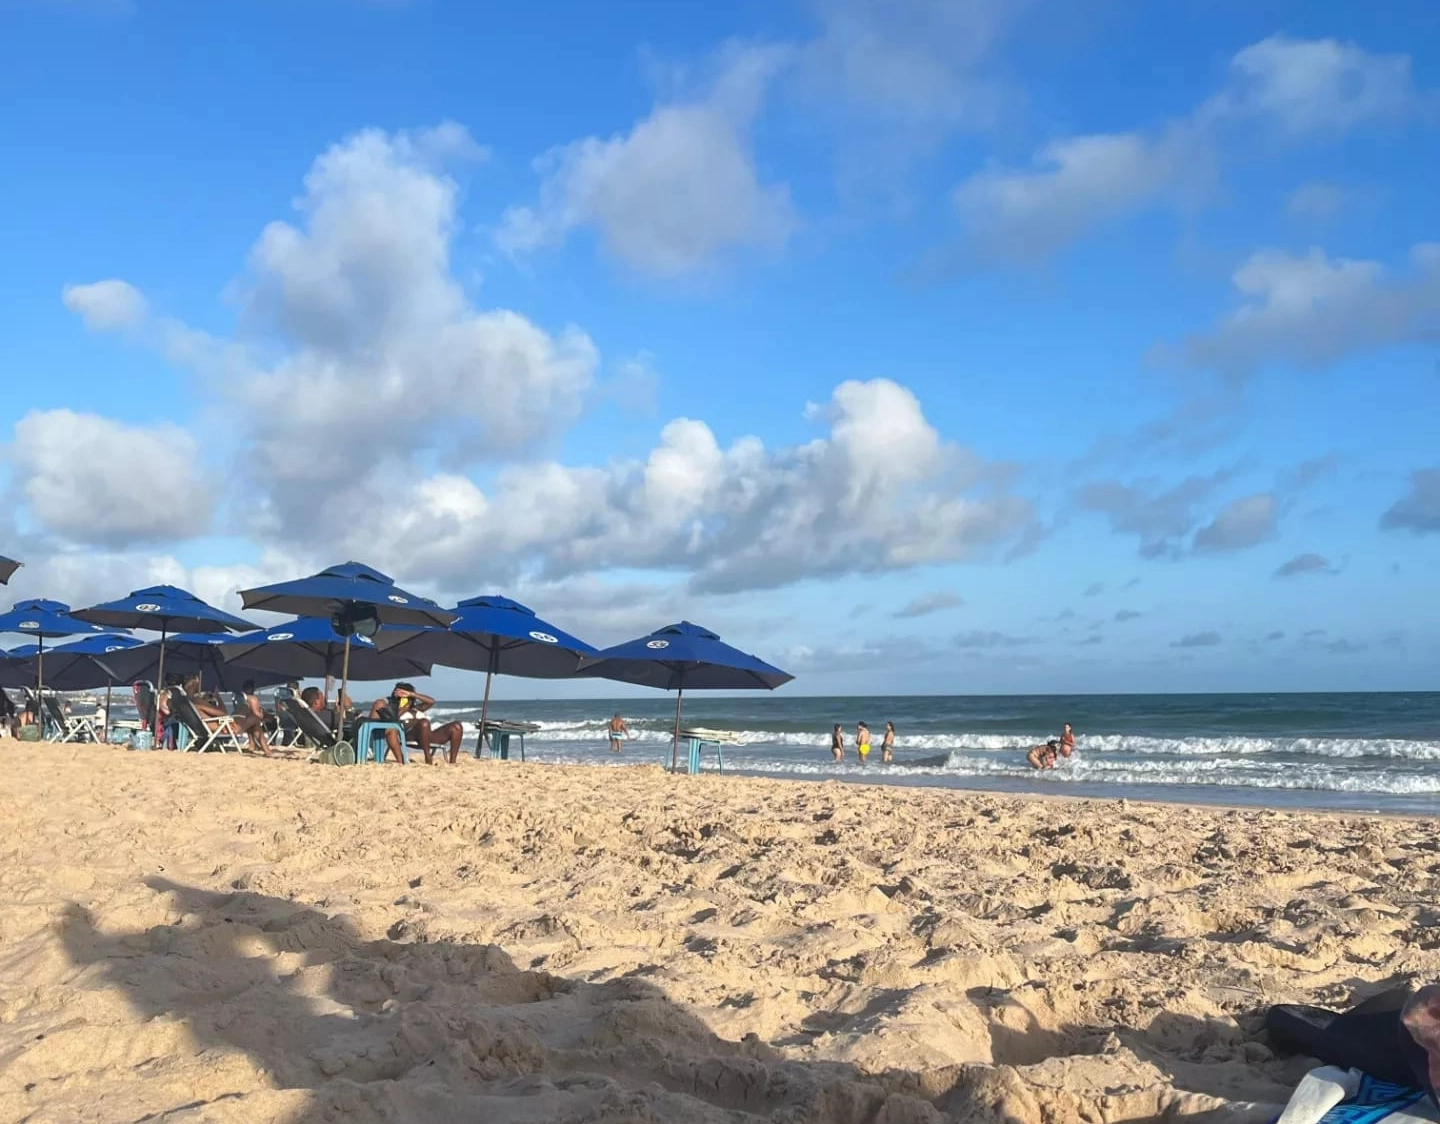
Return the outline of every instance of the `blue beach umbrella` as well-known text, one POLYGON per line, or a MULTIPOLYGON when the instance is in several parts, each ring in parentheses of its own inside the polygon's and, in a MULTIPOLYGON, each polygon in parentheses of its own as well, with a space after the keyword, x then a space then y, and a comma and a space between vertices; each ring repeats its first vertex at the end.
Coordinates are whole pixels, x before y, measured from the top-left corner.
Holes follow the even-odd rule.
POLYGON ((349 659, 355 635, 373 637, 381 625, 448 626, 457 616, 430 600, 401 590, 388 575, 354 561, 330 567, 308 577, 240 592, 244 608, 331 619, 336 631, 344 637, 341 666, 341 694, 343 698, 349 678, 349 659))
POLYGON ((237 691, 246 680, 254 680, 259 687, 284 683, 290 676, 227 663, 225 656, 226 646, 232 638, 221 634, 182 632, 167 637, 163 643, 157 640, 110 655, 105 661, 121 681, 149 680, 162 689, 166 671, 186 675, 198 673, 207 685, 223 691, 237 691))
POLYGON ((0 556, 0 584, 7 584, 9 580, 20 566, 22 564, 5 556, 0 556))
MULTIPOLYGON (((104 662, 110 654, 141 646, 143 642, 137 638, 109 633, 83 636, 77 640, 56 646, 45 652, 50 687, 63 691, 82 691, 110 685, 120 677, 104 662)), ((38 645, 25 645, 11 651, 7 663, 0 671, 0 686, 20 686, 34 679, 36 662, 40 654, 38 645)))
POLYGON ((721 641, 717 634, 685 620, 644 636, 601 651, 596 658, 586 659, 577 675, 677 691, 674 739, 672 750, 672 769, 678 768, 678 750, 683 690, 774 689, 794 679, 792 675, 721 641))
POLYGON ((9 613, 0 614, 0 633, 18 633, 37 639, 35 662, 37 692, 43 692, 44 639, 90 634, 101 634, 104 630, 72 615, 68 606, 57 601, 41 599, 17 601, 9 613))
POLYGON ((493 675, 500 674, 531 678, 566 678, 574 676, 585 658, 600 655, 594 647, 537 617, 529 607, 498 595, 475 597, 458 603, 455 610, 457 617, 448 628, 411 631, 393 630, 381 632, 375 641, 382 652, 410 655, 440 665, 487 673, 480 725, 486 722, 493 675))
POLYGON ((124 598, 75 611, 78 618, 108 627, 135 628, 159 632, 157 669, 153 678, 157 685, 163 684, 168 640, 171 633, 211 634, 255 629, 253 624, 208 604, 186 590, 174 586, 160 585, 133 591, 124 598))
MULTIPOLYGON (((302 678, 339 676, 343 668, 345 637, 336 631, 332 621, 316 617, 301 617, 267 629, 226 638, 221 649, 222 658, 236 666, 282 674, 288 678, 302 678)), ((375 639, 356 635, 352 640, 348 676, 357 680, 405 679, 410 676, 429 676, 431 665, 407 653, 378 651, 375 639)), ((427 629, 396 630, 398 635, 417 634, 431 631, 427 629)))

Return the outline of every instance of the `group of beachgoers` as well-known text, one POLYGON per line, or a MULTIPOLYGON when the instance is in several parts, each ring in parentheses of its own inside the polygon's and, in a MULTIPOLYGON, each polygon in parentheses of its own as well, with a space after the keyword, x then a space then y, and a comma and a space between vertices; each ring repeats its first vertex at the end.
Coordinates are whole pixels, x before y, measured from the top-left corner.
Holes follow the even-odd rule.
MULTIPOLYGON (((872 750, 872 734, 867 724, 862 721, 857 723, 855 739, 856 752, 860 763, 865 765, 872 750)), ((894 761, 895 732, 894 723, 887 720, 881 744, 881 759, 883 763, 890 763, 894 761)), ((838 763, 843 762, 845 755, 845 733, 841 724, 836 723, 833 728, 831 739, 831 749, 833 760, 838 763)))
POLYGON ((1054 769, 1061 759, 1070 759, 1075 749, 1075 739, 1071 725, 1068 721, 1063 726, 1062 732, 1058 738, 1052 738, 1043 743, 1033 746, 1027 754, 1026 761, 1034 770, 1054 769))
MULTIPOLYGON (((338 712, 318 686, 301 689, 297 679, 275 693, 274 706, 267 709, 253 681, 245 681, 228 708, 219 696, 202 692, 199 675, 167 677, 167 685, 181 690, 209 731, 228 730, 243 738, 249 751, 268 758, 275 755, 274 745, 315 741, 302 730, 290 705, 309 711, 328 734, 353 739, 360 723, 367 721, 390 723, 403 729, 404 745, 419 748, 427 764, 433 763, 437 752, 451 763, 456 763, 464 736, 464 725, 454 721, 433 725, 425 712, 435 705, 435 699, 416 690, 411 682, 397 682, 389 695, 376 700, 366 709, 356 708, 347 694, 339 698, 338 712)), ((156 696, 159 729, 169 731, 176 729, 170 690, 161 690, 156 696)), ((400 762, 405 761, 400 731, 389 727, 383 731, 387 758, 400 762)), ((172 734, 163 740, 173 747, 178 739, 172 734)))

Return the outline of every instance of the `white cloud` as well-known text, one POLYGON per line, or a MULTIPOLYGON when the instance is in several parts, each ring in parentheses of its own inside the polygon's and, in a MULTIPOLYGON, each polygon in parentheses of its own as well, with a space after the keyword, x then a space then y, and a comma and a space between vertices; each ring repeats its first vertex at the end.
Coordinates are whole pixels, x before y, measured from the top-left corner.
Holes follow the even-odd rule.
POLYGON ((766 88, 786 54, 781 48, 737 46, 726 53, 719 78, 705 98, 659 105, 625 135, 586 138, 555 149, 536 162, 543 179, 537 205, 509 209, 497 234, 498 244, 510 254, 562 243, 576 228, 594 227, 608 251, 637 270, 661 277, 674 277, 702 269, 726 251, 749 247, 773 249, 783 245, 797 225, 787 185, 763 182, 750 147, 749 130, 766 88))
POLYGON ((1196 510, 1229 476, 1223 472, 1205 476, 1190 476, 1173 485, 1165 486, 1149 481, 1129 485, 1114 481, 1096 481, 1081 488, 1077 497, 1081 509, 1105 515, 1116 534, 1137 536, 1141 556, 1149 558, 1178 557, 1183 551, 1183 542, 1198 523, 1196 510))
POLYGON ((201 371, 239 425, 224 429, 245 445, 241 464, 258 491, 255 515, 272 535, 320 541, 353 520, 373 519, 388 474, 415 456, 433 455, 459 463, 503 457, 561 430, 575 418, 592 383, 598 357, 590 338, 574 327, 552 335, 514 311, 476 309, 450 270, 450 247, 455 234, 458 184, 443 170, 447 162, 484 155, 462 128, 450 124, 410 134, 365 130, 330 148, 313 163, 296 206, 302 223, 271 222, 250 252, 248 277, 237 287, 244 337, 224 342, 175 324, 158 325, 159 342, 173 360, 201 371))
POLYGON ((66 285, 62 291, 62 301, 68 309, 81 316, 87 328, 100 331, 128 328, 138 325, 146 316, 146 303, 142 294, 130 283, 117 279, 108 279, 88 284, 66 285))
POLYGON ((391 552, 393 569, 445 581, 471 571, 478 555, 493 567, 536 568, 553 577, 621 567, 689 571, 694 590, 717 592, 778 586, 807 577, 887 570, 971 558, 1015 537, 1032 522, 1028 502, 989 488, 988 470, 970 454, 941 440, 910 391, 884 379, 840 384, 829 406, 811 413, 830 422, 828 436, 795 447, 768 449, 755 437, 742 438, 723 449, 703 422, 679 418, 664 427, 659 444, 642 464, 618 463, 603 468, 537 464, 506 468, 489 495, 465 476, 433 476, 407 489, 408 504, 390 523, 392 533, 380 544, 359 526, 371 548, 391 552))
POLYGON ((209 531, 215 490, 201 461, 198 443, 191 434, 175 425, 134 426, 95 415, 60 409, 26 414, 16 425, 10 455, 15 487, 38 524, 73 543, 112 547, 196 537, 209 531))
POLYGON ((1277 523, 1277 503, 1273 494, 1259 493, 1232 501, 1223 508, 1212 521, 1196 532, 1194 546, 1197 551, 1216 552, 1244 549, 1260 543, 1275 534, 1277 523))
POLYGON ((1146 205, 1175 188, 1184 177, 1194 177, 1201 153, 1195 137, 1178 131, 1153 140, 1134 133, 1079 136, 1052 142, 1039 152, 1031 169, 1015 169, 993 166, 975 174, 957 187, 953 200, 965 222, 970 243, 983 253, 1023 261, 1040 260, 1108 221, 1146 205))
POLYGON ((1413 85, 1410 57, 1403 55, 1380 55, 1334 39, 1296 40, 1278 34, 1243 49, 1231 60, 1232 83, 1211 109, 1263 118, 1284 133, 1297 137, 1338 135, 1365 124, 1399 118, 1416 108, 1421 97, 1413 85))
POLYGON ((1183 358, 1192 365, 1212 367, 1242 376, 1265 364, 1278 362, 1313 367, 1332 362, 1358 350, 1428 339, 1440 328, 1440 243, 1420 243, 1411 250, 1409 274, 1394 276, 1379 262, 1329 257, 1317 247, 1300 256, 1276 249, 1257 252, 1238 268, 1231 279, 1245 302, 1207 334, 1192 337, 1183 347, 1183 358))
MULTIPOLYGON (((1228 130, 1268 125, 1289 140, 1333 139, 1362 125, 1405 115, 1431 99, 1414 91, 1408 56, 1374 54, 1334 40, 1295 40, 1277 36, 1244 48, 1234 56, 1227 86, 1190 112, 1150 131, 1080 135, 1051 141, 1038 151, 1028 168, 988 167, 964 180, 953 197, 966 226, 967 243, 978 252, 1023 262, 1041 260, 1117 218, 1159 203, 1183 203, 1204 193, 1214 175, 1215 157, 1228 130)), ((1338 206, 1335 193, 1314 185, 1292 204, 1309 212, 1338 206)))

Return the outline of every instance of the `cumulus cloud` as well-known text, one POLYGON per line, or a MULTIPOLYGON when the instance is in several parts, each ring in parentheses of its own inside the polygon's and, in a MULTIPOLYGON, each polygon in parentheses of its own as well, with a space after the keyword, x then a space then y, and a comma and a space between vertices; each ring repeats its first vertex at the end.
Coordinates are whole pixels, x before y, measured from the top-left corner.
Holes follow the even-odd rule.
POLYGON ((934 614, 964 605, 964 599, 950 591, 940 590, 915 597, 891 615, 898 619, 910 619, 934 614))
POLYGON ((1376 261, 1331 258, 1317 247, 1300 256, 1276 249, 1257 252, 1238 268, 1231 278, 1244 303, 1209 332, 1187 340, 1180 355, 1189 365, 1215 368, 1242 377, 1269 363, 1286 363, 1315 368, 1364 349, 1428 340, 1440 331, 1440 243, 1419 243, 1411 249, 1409 271, 1397 276, 1376 261))
POLYGON ((74 284, 65 286, 62 291, 62 301, 67 308, 81 317, 87 328, 100 331, 121 329, 136 326, 146 317, 146 302, 140 291, 126 281, 115 279, 108 279, 86 284, 74 284))
POLYGON ((1333 573, 1334 569, 1328 559, 1318 553, 1305 553, 1293 557, 1276 569, 1273 576, 1278 579, 1311 574, 1324 574, 1333 573))
POLYGON ((1238 499, 1225 506, 1210 523, 1199 529, 1195 535, 1194 546, 1198 551, 1217 552, 1244 549, 1260 543, 1275 534, 1277 523, 1277 501, 1272 493, 1260 493, 1238 499))
POLYGON ((1279 131, 1294 137, 1335 136, 1372 122, 1396 120, 1417 109, 1423 98, 1414 86, 1409 56, 1373 54, 1354 44, 1331 39, 1299 40, 1278 34, 1242 49, 1231 61, 1231 85, 1210 108, 1215 112, 1261 117, 1279 131))
POLYGON ((1171 644, 1171 648, 1184 649, 1191 649, 1217 646, 1223 643, 1223 639, 1219 633, 1214 631, 1201 631, 1183 636, 1171 644))
POLYGON ((1118 216, 1135 211, 1196 174, 1196 164, 1204 155, 1194 135, 1180 129, 1154 139, 1135 133, 1085 135, 1053 141, 1038 152, 1030 168, 1016 169, 992 165, 964 181, 955 189, 954 202, 965 224, 970 245, 984 254, 1025 262, 1039 261, 1118 216))
POLYGON ((484 154, 462 128, 451 124, 416 132, 363 131, 329 148, 311 167, 296 205, 300 223, 275 222, 266 227, 250 253, 247 275, 237 288, 244 336, 238 341, 219 341, 178 325, 163 325, 161 344, 172 358, 203 373, 210 388, 229 402, 245 450, 242 465, 257 489, 257 518, 269 534, 303 543, 334 540, 339 529, 373 518, 388 479, 413 456, 431 455, 453 465, 512 454, 573 422, 593 378, 598 356, 590 338, 574 327, 552 335, 512 310, 477 310, 449 269, 459 186, 445 168, 484 154))
POLYGON ((749 131, 767 86, 787 54, 781 47, 735 47, 726 52, 718 79, 705 98, 661 104, 626 134, 582 139, 549 152, 536 163, 543 177, 537 205, 507 210, 497 234, 498 245, 509 253, 521 253, 561 243, 577 228, 595 228, 607 250, 633 268, 661 277, 673 277, 701 269, 725 251, 747 247, 780 248, 797 226, 787 185, 763 182, 750 147, 749 131))
POLYGON ((1418 535, 1435 533, 1440 535, 1440 468, 1416 469, 1411 475, 1408 491, 1385 512, 1381 520, 1381 527, 1387 530, 1408 531, 1418 535))
POLYGON ((215 489, 202 465, 198 443, 190 433, 174 425, 135 426, 91 414, 60 410, 30 412, 17 423, 9 453, 14 485, 34 519, 46 530, 73 543, 113 548, 148 542, 181 540, 205 534, 209 530, 215 489))
POLYGON ((492 566, 537 564, 551 576, 615 567, 689 570, 693 589, 715 591, 779 586, 803 577, 880 571, 976 557, 1024 532, 1033 521, 1029 502, 996 488, 987 467, 964 450, 941 441, 912 392, 886 379, 840 384, 829 404, 810 413, 830 426, 826 436, 798 446, 768 449, 757 438, 742 438, 723 449, 704 422, 679 418, 664 427, 659 444, 642 463, 617 463, 604 467, 569 467, 551 463, 516 465, 501 472, 490 495, 465 476, 432 476, 410 490, 407 511, 397 514, 390 543, 398 570, 442 575, 465 573, 481 553, 492 566), (908 450, 904 459, 888 455, 894 447, 908 450))

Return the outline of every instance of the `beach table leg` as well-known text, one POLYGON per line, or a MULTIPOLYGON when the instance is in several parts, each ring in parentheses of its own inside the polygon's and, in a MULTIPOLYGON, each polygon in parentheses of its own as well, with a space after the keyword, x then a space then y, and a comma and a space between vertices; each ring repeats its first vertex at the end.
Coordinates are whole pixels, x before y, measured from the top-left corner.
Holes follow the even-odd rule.
POLYGON ((701 741, 697 738, 689 738, 688 772, 692 775, 698 775, 701 770, 701 741))

